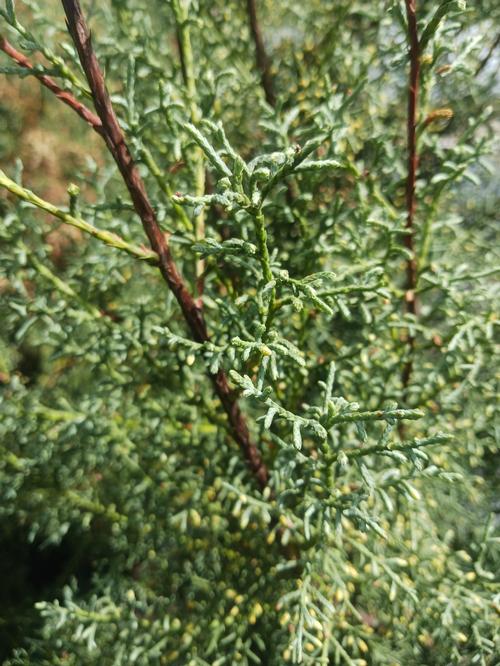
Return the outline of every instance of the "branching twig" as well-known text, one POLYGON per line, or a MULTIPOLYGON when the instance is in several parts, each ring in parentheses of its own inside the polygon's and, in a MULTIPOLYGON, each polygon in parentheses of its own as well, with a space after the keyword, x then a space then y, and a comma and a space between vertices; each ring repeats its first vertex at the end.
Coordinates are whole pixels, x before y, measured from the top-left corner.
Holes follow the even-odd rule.
POLYGON ((15 195, 15 196, 60 219, 67 224, 96 238, 110 247, 121 250, 134 257, 141 260, 154 265, 158 265, 158 257, 155 251, 135 245, 126 241, 115 233, 99 229, 80 218, 72 215, 56 207, 20 185, 6 176, 6 174, 0 169, 0 187, 3 187, 15 195))
MULTIPOLYGON (((414 220, 416 208, 416 199, 415 194, 418 163, 417 142, 417 126, 419 85, 420 73, 420 50, 416 14, 416 0, 405 0, 407 17, 410 48, 410 69, 408 91, 407 131, 408 171, 406 185, 406 203, 407 213, 406 228, 409 232, 404 238, 405 245, 412 256, 407 260, 406 269, 406 282, 405 305, 407 313, 414 316, 417 314, 418 306, 415 293, 417 281, 417 266, 415 254, 415 235, 414 220)), ((408 387, 413 367, 413 355, 415 343, 414 335, 409 332, 407 337, 408 351, 408 358, 402 372, 402 383, 404 391, 408 387)))
POLYGON ((247 9, 251 34, 254 42, 257 67, 261 75, 261 81, 267 103, 273 108, 276 103, 276 97, 274 91, 274 86, 270 68, 270 62, 267 55, 257 15, 255 0, 247 0, 247 9))
POLYGON ((82 118, 100 135, 104 137, 102 125, 100 118, 83 104, 71 93, 62 89, 50 76, 37 71, 28 58, 14 48, 4 37, 0 35, 0 49, 5 53, 20 66, 30 70, 39 81, 59 98, 64 103, 71 107, 82 118))
MULTIPOLYGON (((61 89, 54 79, 47 75, 37 71, 29 59, 17 50, 10 42, 0 35, 0 49, 20 66, 30 70, 40 83, 56 95, 60 100, 71 108, 97 132, 100 136, 104 138, 103 128, 100 118, 92 111, 77 99, 71 92, 61 89)), ((172 192, 169 185, 164 179, 160 170, 149 151, 144 146, 141 150, 141 156, 144 162, 166 196, 171 203, 172 192)), ((190 230, 192 225, 183 208, 173 203, 174 212, 182 223, 184 228, 190 230)))
MULTIPOLYGON (((200 342, 208 341, 207 329, 201 310, 188 290, 171 254, 170 248, 166 239, 160 229, 140 175, 125 140, 124 135, 116 117, 109 95, 106 88, 103 75, 92 47, 90 34, 78 0, 62 0, 67 19, 68 28, 77 49, 82 67, 90 86, 100 125, 96 121, 84 106, 76 107, 73 96, 66 96, 62 99, 85 119, 104 139, 118 167, 132 199, 136 211, 140 218, 153 250, 158 255, 158 263, 162 276, 175 296, 194 339, 200 342)), ((251 470, 262 488, 268 484, 268 471, 263 461, 259 450, 251 440, 247 425, 230 388, 225 373, 221 370, 215 374, 210 374, 217 394, 227 415, 233 435, 241 448, 251 470)), ((59 97, 63 91, 44 74, 40 81, 59 97)), ((21 66, 30 67, 26 60, 21 66)))
MULTIPOLYGON (((125 138, 117 119, 106 88, 103 75, 92 47, 90 34, 80 7, 78 0, 62 0, 67 19, 68 28, 77 49, 81 63, 91 90, 97 112, 103 124, 105 141, 120 171, 152 247, 158 254, 161 274, 176 297, 194 339, 199 342, 208 341, 208 335, 203 315, 200 308, 193 298, 177 268, 166 240, 160 229, 143 183, 126 143, 125 138)), ((268 479, 268 471, 256 446, 251 442, 249 432, 244 418, 231 392, 225 373, 221 369, 218 373, 210 375, 228 417, 234 437, 242 449, 250 468, 262 487, 266 486, 268 479)))
POLYGON ((393 443, 382 445, 376 445, 354 449, 347 449, 335 454, 333 458, 334 460, 339 458, 341 454, 350 460, 358 459, 370 455, 378 454, 385 455, 390 454, 395 451, 411 454, 413 450, 433 445, 446 443, 452 440, 454 436, 444 433, 439 433, 435 435, 424 439, 415 439, 409 442, 393 443))

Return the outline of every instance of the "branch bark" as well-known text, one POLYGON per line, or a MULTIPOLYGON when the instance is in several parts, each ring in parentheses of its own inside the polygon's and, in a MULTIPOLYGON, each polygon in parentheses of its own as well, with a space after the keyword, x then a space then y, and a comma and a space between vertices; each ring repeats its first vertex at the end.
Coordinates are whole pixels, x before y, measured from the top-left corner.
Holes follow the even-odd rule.
MULTIPOLYGON (((90 33, 78 0, 62 0, 67 20, 67 26, 78 53, 80 61, 90 87, 96 111, 102 124, 102 136, 119 169, 152 248, 158 256, 159 269, 165 281, 175 296, 193 338, 196 342, 204 342, 209 339, 208 332, 201 308, 194 300, 185 283, 172 256, 169 245, 159 226, 143 182, 131 154, 113 108, 98 61, 92 46, 90 33)), ((225 373, 220 369, 216 374, 208 373, 228 418, 231 430, 244 455, 250 469, 262 489, 267 485, 269 476, 267 468, 256 445, 252 442, 246 422, 230 388, 225 373)))
POLYGON ((83 104, 71 93, 60 88, 53 78, 40 72, 37 72, 33 65, 26 56, 15 49, 13 45, 0 34, 0 49, 20 66, 32 71, 34 76, 59 99, 71 108, 101 136, 104 136, 102 125, 100 118, 83 104))
MULTIPOLYGON (((416 0, 405 0, 408 25, 409 40, 410 68, 408 89, 407 126, 407 151, 408 155, 406 189, 406 207, 407 211, 406 228, 409 233, 404 238, 405 245, 412 255, 407 261, 406 265, 405 306, 407 313, 416 316, 418 311, 418 305, 415 292, 417 281, 417 265, 415 251, 415 226, 414 221, 416 209, 416 181, 418 165, 417 140, 416 134, 418 114, 418 104, 420 73, 420 48, 416 12, 416 0)), ((402 372, 402 382, 405 391, 410 381, 413 367, 413 355, 415 344, 414 334, 408 333, 407 343, 408 347, 408 357, 402 372)))
POLYGON ((261 76, 261 81, 267 103, 272 107, 275 107, 276 101, 273 80, 270 69, 270 62, 266 52, 263 38, 258 19, 255 0, 247 0, 247 10, 249 21, 249 25, 255 48, 256 63, 261 76))
MULTIPOLYGON (((16 50, 14 46, 0 34, 0 49, 20 66, 32 71, 34 76, 59 99, 77 113, 99 135, 104 139, 104 134, 102 124, 100 118, 92 111, 81 102, 70 92, 61 88, 52 77, 37 71, 29 59, 23 54, 16 50)), ((163 179, 162 174, 151 153, 144 146, 141 151, 141 157, 163 192, 169 201, 173 193, 170 190, 168 183, 163 179)), ((174 203, 173 208, 185 228, 191 230, 191 224, 183 208, 174 203)))

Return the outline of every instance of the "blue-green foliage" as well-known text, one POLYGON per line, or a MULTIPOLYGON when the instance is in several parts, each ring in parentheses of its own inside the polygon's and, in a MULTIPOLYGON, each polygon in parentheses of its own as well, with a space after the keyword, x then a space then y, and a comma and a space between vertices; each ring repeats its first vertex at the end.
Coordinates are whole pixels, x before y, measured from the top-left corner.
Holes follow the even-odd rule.
MULTIPOLYGON (((180 664, 221 666, 225 664, 494 664, 498 652, 498 554, 493 498, 497 406, 495 400, 495 280, 499 263, 493 222, 498 202, 494 181, 491 71, 487 65, 475 76, 487 48, 478 37, 499 10, 456 2, 416 3, 423 46, 416 226, 419 316, 404 313, 405 229, 407 42, 404 8, 397 2, 318 1, 257 3, 278 101, 273 109, 263 99, 244 2, 180 2, 188 11, 196 81, 196 99, 186 91, 176 43, 175 2, 112 0, 87 6, 96 52, 105 69, 112 99, 179 267, 194 293, 201 259, 204 309, 212 340, 202 344, 191 340, 177 304, 155 269, 91 238, 68 241, 62 260, 53 262, 53 238, 66 232, 24 200, 1 199, 0 513, 42 548, 70 540, 86 542, 92 571, 90 584, 71 571, 50 598, 37 599, 38 625, 6 664, 180 664), (272 478, 262 494, 233 439, 205 371, 226 370, 272 478), (205 193, 196 193, 195 178, 200 159, 207 174, 205 193), (414 365, 408 388, 401 385, 401 372, 411 353, 414 365), (204 216, 204 237, 196 233, 199 216, 204 216)), ((87 88, 59 10, 56 22, 33 2, 6 3, 0 30, 31 58, 38 53, 50 73, 88 105, 87 88)), ((99 152, 71 179, 80 186, 59 206, 138 245, 146 241, 115 166, 99 152)), ((19 163, 5 168, 13 179, 36 191, 19 163)), ((6 58, 4 73, 15 73, 6 58)))

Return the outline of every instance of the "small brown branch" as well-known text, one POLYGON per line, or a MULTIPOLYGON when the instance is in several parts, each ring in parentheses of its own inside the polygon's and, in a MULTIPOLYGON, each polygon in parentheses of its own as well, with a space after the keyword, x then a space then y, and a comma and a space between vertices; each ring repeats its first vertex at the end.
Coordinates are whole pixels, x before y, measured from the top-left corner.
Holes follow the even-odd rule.
MULTIPOLYGON (((410 72, 408 92, 407 134, 408 168, 406 187, 406 201, 407 213, 406 228, 409 232, 405 237, 405 243, 408 250, 414 254, 414 220, 416 209, 416 199, 415 195, 418 160, 416 134, 420 69, 420 52, 417 28, 416 13, 416 0, 406 0, 406 4, 410 39, 410 72)), ((408 291, 415 289, 417 269, 415 256, 407 262, 407 281, 406 286, 408 291)), ((416 314, 416 303, 414 294, 408 294, 406 300, 408 313, 416 314)))
POLYGON ((56 95, 57 98, 70 107, 99 134, 103 137, 103 130, 100 118, 83 104, 71 93, 62 89, 55 81, 52 77, 37 71, 28 58, 14 48, 15 47, 6 39, 0 34, 0 49, 20 66, 32 71, 34 76, 47 88, 56 95))
MULTIPOLYGON (((209 338, 204 318, 200 307, 195 301, 187 288, 172 256, 169 245, 157 222, 155 214, 146 192, 144 184, 126 143, 125 137, 116 117, 105 83, 103 75, 92 46, 90 34, 78 0, 62 0, 69 32, 74 42, 93 97, 95 107, 102 124, 102 135, 119 169, 152 248, 158 255, 160 271, 165 281, 175 296, 194 340, 198 342, 206 342, 209 338)), ((262 489, 268 484, 268 470, 257 447, 251 440, 246 422, 230 388, 225 373, 220 369, 216 374, 209 373, 216 392, 227 415, 232 434, 242 450, 251 471, 262 489)))
MULTIPOLYGON (((416 209, 416 181, 418 165, 417 140, 417 125, 420 70, 420 49, 416 13, 416 0, 405 0, 408 26, 410 49, 410 69, 408 90, 407 133, 408 170, 406 184, 406 207, 407 211, 406 228, 409 233, 404 238, 405 246, 413 256, 406 261, 406 283, 405 308, 407 313, 416 316, 418 309, 418 305, 415 294, 417 281, 417 265, 415 253, 415 228, 414 221, 416 209)), ((408 358, 402 373, 402 382, 404 391, 408 386, 412 373, 415 342, 414 335, 409 333, 407 338, 408 350, 408 358)))
POLYGON ((255 0, 247 0, 247 10, 251 34, 254 42, 256 59, 256 64, 261 76, 261 81, 267 103, 272 107, 275 107, 276 101, 273 80, 270 69, 270 62, 266 52, 261 30, 258 19, 255 0))
POLYGON ((485 57, 481 61, 475 71, 475 76, 477 76, 484 68, 488 63, 495 50, 500 44, 500 33, 498 33, 494 41, 490 47, 485 57))

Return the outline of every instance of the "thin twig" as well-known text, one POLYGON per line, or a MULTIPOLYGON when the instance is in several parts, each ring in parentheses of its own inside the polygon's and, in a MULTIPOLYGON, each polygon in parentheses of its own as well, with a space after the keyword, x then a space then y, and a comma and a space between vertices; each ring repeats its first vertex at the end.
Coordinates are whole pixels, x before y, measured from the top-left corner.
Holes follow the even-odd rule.
POLYGON ((488 51, 486 55, 481 61, 478 66, 475 72, 476 77, 484 68, 488 63, 493 53, 500 43, 500 31, 496 37, 488 51))
MULTIPOLYGON (((184 0, 173 0, 172 4, 175 20, 181 68, 188 103, 191 123, 196 124, 200 121, 201 117, 197 102, 196 76, 187 7, 184 0)), ((205 195, 206 183, 204 152, 196 145, 193 155, 195 180, 195 196, 201 196, 205 195)), ((200 304, 204 286, 205 262, 200 256, 196 261, 196 286, 200 304)), ((205 214, 203 206, 196 216, 194 225, 195 237, 197 241, 201 241, 205 235, 205 214)))
MULTIPOLYGON (((17 50, 10 42, 0 35, 0 50, 4 51, 7 55, 19 65, 31 71, 40 82, 43 85, 52 92, 62 101, 75 111, 84 120, 102 137, 104 136, 101 120, 97 115, 77 99, 71 92, 61 89, 57 83, 49 76, 37 71, 29 59, 17 50)), ((183 208, 175 204, 172 204, 171 198, 173 194, 169 185, 164 179, 160 170, 149 150, 144 147, 141 150, 141 156, 149 170, 172 205, 177 216, 182 223, 185 229, 191 230, 192 225, 183 208)))
MULTIPOLYGON (((247 11, 251 33, 254 43, 257 67, 261 74, 261 83, 265 96, 267 102, 272 108, 276 108, 276 96, 274 92, 274 84, 273 77, 271 73, 270 62, 264 44, 256 9, 255 0, 247 0, 247 11)), ((294 200, 298 197, 298 189, 294 179, 292 178, 286 180, 286 200, 292 215, 298 223, 302 233, 304 233, 304 227, 299 215, 296 216, 293 209, 294 200)), ((272 317, 272 311, 270 307, 269 313, 272 317)))
MULTIPOLYGON (((67 20, 68 29, 74 42, 93 97, 95 107, 102 124, 103 137, 119 169, 152 248, 157 253, 160 271, 165 281, 177 299, 186 322, 195 341, 206 342, 209 338, 202 311, 189 292, 172 256, 168 242, 160 229, 140 175, 125 140, 125 137, 116 117, 105 83, 103 75, 92 46, 90 34, 78 0, 62 0, 67 20)), ((268 470, 257 447, 251 440, 246 422, 230 388, 225 373, 220 369, 216 374, 209 373, 216 392, 227 415, 233 436, 241 448, 251 471, 262 489, 268 484, 268 470)))
POLYGON ((100 118, 83 104, 71 93, 62 89, 55 81, 52 77, 37 71, 28 58, 14 48, 15 47, 6 39, 0 34, 0 49, 20 66, 32 71, 34 76, 47 88, 52 92, 64 103, 69 106, 95 130, 99 135, 104 136, 102 125, 100 118))
POLYGON ((251 34, 254 42, 257 67, 261 75, 261 81, 267 103, 272 107, 275 107, 276 101, 273 80, 270 69, 270 62, 266 52, 261 30, 258 19, 255 0, 247 0, 247 9, 251 34))
MULTIPOLYGON (((416 13, 416 0, 405 0, 408 26, 410 49, 410 69, 408 91, 407 134, 408 169, 406 185, 406 205, 407 211, 406 228, 409 233, 404 236, 405 245, 411 254, 406 263, 406 283, 405 302, 406 312, 413 316, 417 316, 418 304, 416 299, 417 267, 415 252, 415 234, 414 221, 416 209, 416 180, 418 164, 417 141, 417 124, 420 69, 420 49, 416 13)), ((407 337, 408 357, 402 372, 402 384, 405 392, 411 379, 413 365, 413 355, 415 344, 415 336, 409 332, 407 337)))
MULTIPOLYGON (((346 449, 342 451, 342 455, 346 456, 350 460, 352 460, 374 454, 390 454, 395 451, 411 453, 413 450, 433 445, 446 443, 453 439, 452 435, 444 433, 437 433, 436 435, 423 439, 415 439, 411 441, 399 443, 395 442, 385 445, 375 445, 354 449, 346 449)), ((333 460, 339 459, 340 453, 335 453, 332 457, 333 460)))
POLYGON ((141 260, 154 265, 158 265, 158 258, 155 252, 147 248, 138 246, 128 242, 118 235, 112 232, 106 230, 102 230, 87 222, 81 218, 70 214, 41 198, 31 191, 23 187, 11 179, 0 169, 0 186, 8 190, 18 198, 27 202, 63 221, 65 223, 85 233, 94 237, 109 246, 123 251, 137 259, 141 260))
MULTIPOLYGON (((251 33, 254 43, 257 69, 261 72, 261 82, 267 103, 275 109, 276 101, 273 79, 270 69, 270 61, 266 52, 258 18, 257 13, 255 0, 247 0, 247 11, 251 33)), ((254 217, 256 232, 263 272, 263 276, 266 282, 271 282, 273 278, 270 266, 270 259, 267 244, 267 233, 263 214, 260 210, 254 217)), ((274 288, 271 291, 271 297, 267 307, 266 322, 266 332, 268 332, 274 312, 275 298, 276 292, 274 288)), ((287 201, 292 208, 293 197, 291 184, 287 181, 287 201)))

